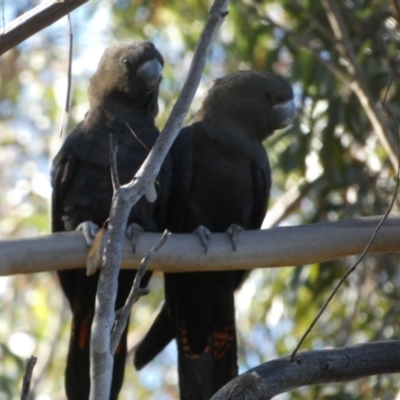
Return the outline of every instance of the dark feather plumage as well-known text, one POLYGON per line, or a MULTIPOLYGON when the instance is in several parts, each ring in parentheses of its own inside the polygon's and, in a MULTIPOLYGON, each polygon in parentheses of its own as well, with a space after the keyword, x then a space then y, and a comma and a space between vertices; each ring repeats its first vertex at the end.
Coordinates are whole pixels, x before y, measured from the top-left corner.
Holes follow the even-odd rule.
MULTIPOLYGON (((168 217, 168 228, 173 232, 191 232, 201 224, 214 232, 224 232, 234 223, 246 229, 259 229, 266 212, 271 183, 270 165, 262 142, 277 129, 287 126, 294 116, 293 89, 284 79, 268 73, 252 71, 239 71, 216 81, 190 125, 182 130, 172 148, 173 172, 168 217)), ((207 399, 221 387, 237 375, 237 351, 235 323, 234 291, 239 285, 244 275, 243 271, 165 274, 166 305, 162 309, 155 323, 137 349, 135 356, 135 366, 140 369, 155 356, 173 337, 177 338, 179 379, 181 398, 186 400, 207 399)))
MULTIPOLYGON (((140 42, 116 45, 106 49, 96 73, 91 79, 89 89, 90 108, 84 119, 68 136, 53 162, 52 175, 53 194, 52 199, 52 232, 75 230, 80 223, 90 220, 101 227, 109 215, 113 192, 110 172, 109 151, 109 134, 113 135, 113 142, 118 145, 117 161, 119 177, 121 184, 129 182, 141 165, 159 134, 153 120, 158 111, 157 101, 163 58, 151 42, 140 42)), ((85 269, 58 271, 62 288, 70 304, 73 315, 72 327, 66 372, 66 391, 69 400, 88 400, 90 386, 89 371, 89 351, 90 329, 93 316, 97 284, 99 274, 87 277, 85 269)), ((140 199, 131 212, 129 218, 129 223, 138 223, 147 231, 159 231, 159 222, 166 217, 160 214, 166 210, 162 202, 168 190, 168 179, 159 179, 163 182, 156 187, 160 198, 156 204, 151 204, 144 198, 140 199)), ((110 399, 116 399, 122 385, 126 354, 126 329, 115 355, 112 385, 110 399)), ((118 292, 115 308, 119 308, 124 304, 133 282, 135 271, 120 271, 118 292)), ((146 285, 150 277, 149 272, 141 284, 146 285)), ((167 163, 161 174, 167 174, 167 163)))

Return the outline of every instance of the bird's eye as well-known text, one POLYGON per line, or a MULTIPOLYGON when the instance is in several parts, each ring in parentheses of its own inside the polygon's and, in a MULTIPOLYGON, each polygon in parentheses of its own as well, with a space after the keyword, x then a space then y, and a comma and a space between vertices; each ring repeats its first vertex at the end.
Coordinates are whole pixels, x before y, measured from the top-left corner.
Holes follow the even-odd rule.
POLYGON ((272 93, 271 94, 270 90, 266 90, 264 91, 264 95, 267 99, 271 99, 272 93))
POLYGON ((128 66, 130 63, 128 59, 125 59, 123 60, 124 64, 128 66))

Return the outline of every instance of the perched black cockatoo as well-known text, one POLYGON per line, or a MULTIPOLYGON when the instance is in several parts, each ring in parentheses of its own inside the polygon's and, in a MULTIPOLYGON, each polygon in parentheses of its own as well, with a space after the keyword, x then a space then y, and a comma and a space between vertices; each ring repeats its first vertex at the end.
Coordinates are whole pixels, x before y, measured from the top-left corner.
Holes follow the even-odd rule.
MULTIPOLYGON (((197 230, 205 247, 210 233, 228 231, 235 249, 239 227, 246 229, 259 229, 265 216, 271 183, 271 176, 268 158, 262 142, 276 130, 291 124, 295 111, 292 88, 284 79, 269 73, 253 71, 240 71, 228 75, 216 81, 190 125, 182 129, 171 150, 173 162, 173 174, 168 211, 168 228, 173 232, 190 232, 197 230)), ((237 350, 235 324, 234 291, 239 285, 244 275, 244 271, 165 274, 165 290, 166 302, 152 327, 138 347, 135 356, 135 367, 140 369, 154 357, 174 336, 177 340, 179 380, 181 399, 189 400, 208 399, 221 387, 237 375, 237 350)))
MULTIPOLYGON (((164 59, 151 42, 139 42, 115 45, 106 49, 95 74, 91 79, 88 91, 90 108, 85 117, 68 136, 53 162, 52 175, 52 231, 57 232, 74 230, 82 223, 88 222, 83 228, 90 240, 96 232, 96 226, 102 226, 109 216, 113 192, 110 169, 109 154, 110 150, 109 135, 112 134, 114 145, 118 145, 117 162, 120 184, 129 182, 141 165, 158 136, 159 132, 154 123, 154 119, 158 112, 158 93, 164 59)), ((69 400, 88 400, 90 390, 89 365, 90 330, 94 312, 96 291, 99 274, 87 276, 84 264, 81 269, 58 271, 61 286, 70 304, 73 316, 66 372, 66 392, 69 400)), ((158 231, 163 217, 163 193, 168 187, 161 183, 156 186, 159 197, 155 204, 142 197, 130 213, 128 224, 139 224, 146 231, 158 231)), ((127 348, 125 331, 115 354, 110 400, 116 399, 122 386, 127 348)), ((134 270, 122 270, 119 275, 116 310, 123 306, 131 288, 135 274, 134 270)), ((146 285, 150 277, 148 273, 141 284, 146 285)))

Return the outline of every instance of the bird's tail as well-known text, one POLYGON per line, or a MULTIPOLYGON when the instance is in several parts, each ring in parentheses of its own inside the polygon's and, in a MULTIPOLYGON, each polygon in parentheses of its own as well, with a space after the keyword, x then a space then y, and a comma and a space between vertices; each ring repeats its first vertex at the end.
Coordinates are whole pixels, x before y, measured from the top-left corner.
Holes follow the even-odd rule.
POLYGON ((146 334, 135 350, 134 359, 134 365, 137 370, 141 369, 145 366, 164 349, 175 336, 174 330, 165 302, 155 320, 146 334))
POLYGON ((137 369, 142 368, 153 358, 175 337, 177 342, 178 356, 178 367, 180 394, 182 400, 201 400, 208 399, 225 384, 237 376, 237 350, 235 325, 234 294, 235 284, 230 285, 231 275, 224 276, 219 273, 210 274, 166 274, 166 301, 151 328, 137 348, 135 353, 134 364, 137 369), (219 277, 225 281, 221 286, 219 277))
POLYGON ((198 354, 192 353, 188 344, 188 339, 185 335, 186 328, 182 328, 178 334, 177 342, 178 350, 178 368, 180 395, 182 400, 204 400, 208 399, 224 385, 237 376, 238 372, 237 365, 237 356, 236 335, 235 326, 233 325, 222 328, 214 325, 211 332, 204 350, 198 354))
MULTIPOLYGON (((85 270, 75 270, 75 280, 71 279, 71 271, 62 271, 58 273, 62 287, 71 305, 73 314, 70 339, 65 376, 65 383, 67 398, 70 400, 88 400, 90 392, 90 335, 94 312, 96 292, 99 273, 92 276, 88 277, 85 270), (71 285, 73 281, 73 291, 70 285, 66 289, 66 284, 71 285)), ((116 400, 123 383, 124 374, 127 351, 127 329, 125 329, 115 353, 110 398, 110 400, 116 400)), ((116 305, 116 309, 121 308, 124 304, 131 288, 134 279, 135 271, 121 271, 119 279, 119 284, 116 305)))

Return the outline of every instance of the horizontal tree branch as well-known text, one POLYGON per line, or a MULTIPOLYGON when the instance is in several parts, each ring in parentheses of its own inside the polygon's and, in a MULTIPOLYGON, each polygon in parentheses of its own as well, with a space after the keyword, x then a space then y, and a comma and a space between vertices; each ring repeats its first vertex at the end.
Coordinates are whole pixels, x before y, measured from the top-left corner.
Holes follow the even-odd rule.
POLYGON ((31 36, 55 22, 89 0, 52 0, 40 4, 31 10, 23 14, 5 26, 4 30, 0 34, 0 55, 4 54, 8 50, 16 46, 31 36))
POLYGON ((336 382, 348 382, 368 376, 386 373, 400 373, 400 341, 386 341, 369 343, 337 349, 300 352, 292 363, 289 356, 270 361, 250 370, 231 381, 213 396, 210 400, 246 399, 251 400, 267 400, 277 395, 302 386, 336 382))
MULTIPOLYGON (((205 270, 218 270, 247 269, 302 265, 321 262, 361 253, 371 236, 381 217, 372 217, 320 223, 302 226, 280 227, 267 230, 247 231, 240 233, 237 251, 233 251, 227 235, 223 233, 215 233, 211 237, 208 253, 205 254, 197 236, 193 234, 172 234, 165 246, 158 252, 150 264, 149 269, 166 272, 181 272, 205 270)), ((8 275, 78 268, 85 267, 88 248, 81 232, 65 232, 29 239, 0 241, 0 275, 8 275)), ((368 253, 400 252, 400 217, 389 217, 383 224, 368 253)), ((122 268, 128 269, 137 268, 141 260, 160 239, 162 233, 143 233, 138 241, 134 255, 129 240, 125 241, 123 253, 122 268)))

